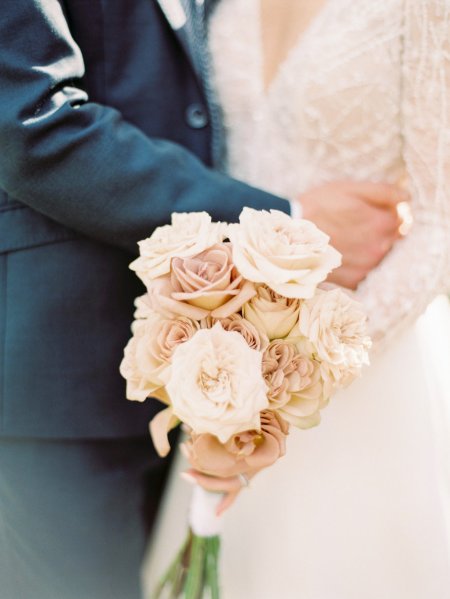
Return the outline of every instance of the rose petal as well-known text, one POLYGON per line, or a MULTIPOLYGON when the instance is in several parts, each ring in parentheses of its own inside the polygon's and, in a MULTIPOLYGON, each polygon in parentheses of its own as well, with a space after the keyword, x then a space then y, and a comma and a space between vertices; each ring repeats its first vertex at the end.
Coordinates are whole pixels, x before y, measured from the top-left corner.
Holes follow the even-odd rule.
POLYGON ((174 416, 172 407, 169 407, 156 414, 150 423, 149 428, 153 443, 158 454, 162 457, 166 457, 170 451, 170 446, 168 438, 168 432, 177 426, 180 422, 178 418, 174 416))
POLYGON ((211 316, 218 319, 225 318, 229 317, 230 315, 239 311, 241 307, 255 295, 256 291, 252 283, 248 281, 246 281, 243 286, 238 295, 230 299, 227 303, 223 305, 211 312, 211 316))
POLYGON ((206 434, 198 436, 192 444, 188 444, 191 465, 196 469, 202 472, 213 476, 224 477, 233 476, 241 472, 244 472, 247 467, 243 460, 228 452, 218 439, 211 435, 206 434))

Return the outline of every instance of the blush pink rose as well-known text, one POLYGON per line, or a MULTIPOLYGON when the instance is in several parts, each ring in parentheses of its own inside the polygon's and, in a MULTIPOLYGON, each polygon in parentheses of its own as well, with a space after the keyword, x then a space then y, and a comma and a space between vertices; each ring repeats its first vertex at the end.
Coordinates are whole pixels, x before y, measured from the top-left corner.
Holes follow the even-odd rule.
POLYGON ((271 342, 264 352, 262 366, 264 379, 268 387, 268 396, 271 408, 276 409, 281 407, 289 401, 292 393, 301 391, 308 387, 311 383, 312 373, 314 369, 312 361, 298 352, 296 346, 292 343, 282 340, 277 340, 271 342))
POLYGON ((242 335, 249 346, 253 349, 260 351, 265 349, 270 342, 264 332, 260 332, 256 326, 238 314, 233 314, 226 318, 220 319, 220 324, 225 331, 235 331, 242 335))
POLYGON ((298 428, 307 429, 320 423, 320 411, 327 405, 329 397, 328 389, 322 378, 320 363, 309 356, 300 353, 294 343, 283 340, 278 340, 270 343, 263 355, 262 363, 264 380, 268 388, 269 409, 278 411, 281 416, 291 424, 298 428))
POLYGON ((256 472, 273 464, 281 457, 285 455, 286 449, 286 437, 289 431, 289 424, 276 412, 266 410, 261 412, 261 429, 247 431, 234 435, 227 443, 223 444, 214 436, 209 434, 193 435, 186 445, 190 463, 194 469, 212 476, 225 477, 234 476, 241 473, 256 472))
POLYGON ((153 281, 148 288, 150 302, 153 309, 162 313, 181 315, 198 320, 203 319, 210 315, 215 318, 225 318, 240 310, 243 305, 255 295, 254 285, 250 282, 245 280, 238 272, 232 261, 232 251, 229 243, 216 244, 197 255, 185 258, 172 258, 171 273, 153 281))

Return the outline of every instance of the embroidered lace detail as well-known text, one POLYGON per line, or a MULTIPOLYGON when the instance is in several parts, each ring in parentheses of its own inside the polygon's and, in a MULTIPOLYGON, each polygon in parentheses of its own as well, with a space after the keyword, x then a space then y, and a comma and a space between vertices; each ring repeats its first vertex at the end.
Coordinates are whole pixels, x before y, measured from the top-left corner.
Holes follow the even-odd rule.
POLYGON ((263 91, 263 73, 259 0, 225 0, 219 4, 211 19, 210 38, 215 84, 223 110, 228 149, 227 171, 235 177, 288 198, 293 198, 310 187, 337 179, 348 178, 360 180, 397 182, 406 180, 413 196, 414 226, 408 237, 400 242, 378 268, 374 270, 360 286, 356 293, 368 311, 371 334, 379 347, 415 320, 433 298, 450 287, 450 0, 391 0, 384 2, 369 0, 329 0, 285 60, 267 92, 263 91))

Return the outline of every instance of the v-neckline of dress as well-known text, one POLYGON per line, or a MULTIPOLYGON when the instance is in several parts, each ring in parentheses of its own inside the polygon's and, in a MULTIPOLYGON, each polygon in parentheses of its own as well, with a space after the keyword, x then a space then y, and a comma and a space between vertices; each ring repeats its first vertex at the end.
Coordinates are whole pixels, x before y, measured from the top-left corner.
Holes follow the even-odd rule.
POLYGON ((259 55, 259 71, 258 76, 260 92, 263 98, 267 99, 271 96, 273 91, 277 86, 287 68, 298 51, 303 47, 307 40, 318 27, 332 4, 332 0, 326 0, 321 8, 312 18, 308 25, 298 36, 295 42, 278 65, 274 74, 271 78, 269 82, 266 82, 264 74, 265 70, 265 56, 263 34, 262 9, 262 4, 261 0, 253 0, 256 4, 256 9, 257 51, 259 55))

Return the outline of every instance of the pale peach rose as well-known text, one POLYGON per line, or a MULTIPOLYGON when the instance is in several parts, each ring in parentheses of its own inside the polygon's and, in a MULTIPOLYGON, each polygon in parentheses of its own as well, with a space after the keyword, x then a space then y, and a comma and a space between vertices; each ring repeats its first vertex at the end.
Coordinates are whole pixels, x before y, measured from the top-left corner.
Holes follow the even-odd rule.
POLYGON ((330 391, 322 377, 321 364, 315 360, 305 356, 297 355, 297 378, 290 377, 291 392, 289 401, 282 406, 278 410, 282 417, 295 427, 302 429, 307 429, 319 424, 321 418, 320 414, 322 409, 327 406, 330 398, 330 391))
POLYGON ((131 400, 142 401, 151 396, 167 401, 167 396, 163 388, 168 379, 170 368, 170 362, 173 352, 178 345, 185 342, 192 337, 199 327, 198 323, 183 317, 172 320, 162 319, 158 313, 148 312, 147 319, 135 320, 132 326, 133 335, 124 350, 124 357, 120 366, 120 372, 127 382, 126 397, 131 400))
POLYGON ((277 413, 265 410, 261 412, 259 429, 246 431, 233 436, 226 444, 222 444, 215 436, 208 434, 194 435, 186 444, 189 460, 193 468, 199 471, 213 476, 224 477, 234 476, 241 473, 246 473, 268 467, 274 463, 281 457, 285 455, 286 449, 286 437, 289 431, 289 425, 277 413))
MULTIPOLYGON (((301 307, 298 326, 298 333, 309 340, 313 347, 314 354, 317 360, 321 362, 322 376, 330 384, 336 387, 347 386, 360 374, 363 366, 369 363, 368 354, 371 345, 371 341, 367 334, 367 318, 360 304, 340 289, 329 291, 319 291, 315 297, 303 303, 301 307)), ((292 334, 295 335, 295 329, 292 334)))
POLYGON ((159 390, 164 387, 169 366, 158 354, 154 352, 155 339, 154 322, 150 319, 148 320, 140 320, 133 323, 133 335, 124 349, 124 357, 120 366, 120 373, 126 380, 126 395, 127 399, 143 402, 150 396, 156 396, 159 390))
POLYGON ((244 280, 232 263, 232 254, 230 244, 225 243, 214 245, 198 255, 187 258, 173 258, 172 263, 171 273, 152 281, 148 288, 150 304, 154 310, 166 314, 177 314, 200 320, 210 315, 215 318, 225 318, 239 310, 255 293, 253 283, 244 280))
POLYGON ((292 385, 297 388, 302 385, 301 377, 303 373, 302 367, 302 363, 297 357, 297 353, 295 345, 282 340, 278 340, 270 342, 263 355, 262 366, 264 379, 268 388, 268 393, 269 405, 271 409, 276 409, 281 407, 289 401, 291 392, 290 389, 290 379, 292 378, 292 385))
POLYGON ((173 353, 177 346, 189 340, 200 328, 198 323, 186 317, 179 317, 173 320, 166 319, 162 320, 155 338, 155 347, 159 352, 161 359, 170 362, 173 353))
POLYGON ((263 356, 263 373, 265 381, 269 389, 268 393, 269 405, 272 410, 276 410, 289 422, 299 428, 308 428, 318 423, 320 419, 319 414, 320 410, 326 405, 328 398, 321 376, 320 364, 308 357, 299 353, 294 344, 284 340, 277 340, 270 343, 263 356))
POLYGON ((223 329, 227 331, 235 331, 241 334, 251 348, 260 351, 265 349, 268 345, 269 341, 266 335, 258 330, 253 324, 238 314, 233 314, 226 318, 220 319, 220 323, 223 329))
POLYGON ((208 433, 216 435, 223 444, 233 435, 246 430, 259 427, 259 412, 268 407, 266 388, 261 371, 262 353, 249 347, 242 335, 234 331, 224 331, 220 324, 216 323, 211 329, 201 329, 188 341, 178 346, 173 353, 171 373, 166 388, 171 400, 174 415, 191 427, 196 434, 208 433))
POLYGON ((233 260, 240 273, 248 280, 257 283, 264 283, 279 294, 289 298, 307 298, 312 297, 318 284, 326 279, 328 273, 341 264, 341 255, 329 245, 329 237, 322 232, 310 221, 293 219, 286 214, 275 210, 269 212, 244 208, 240 216, 240 224, 229 225, 229 237, 233 246, 233 260))
POLYGON ((210 216, 205 212, 191 213, 172 213, 171 225, 166 225, 156 228, 152 235, 148 238, 139 242, 140 256, 130 264, 130 268, 135 271, 147 287, 152 280, 170 272, 171 261, 175 257, 186 257, 193 256, 222 241, 227 236, 227 225, 223 223, 213 223, 210 216))
POLYGON ((271 289, 266 285, 258 285, 256 288, 256 295, 248 302, 244 305, 242 310, 244 317, 257 326, 258 330, 264 330, 270 340, 283 338, 288 335, 296 323, 298 319, 300 300, 293 298, 287 298, 280 295, 271 289))

